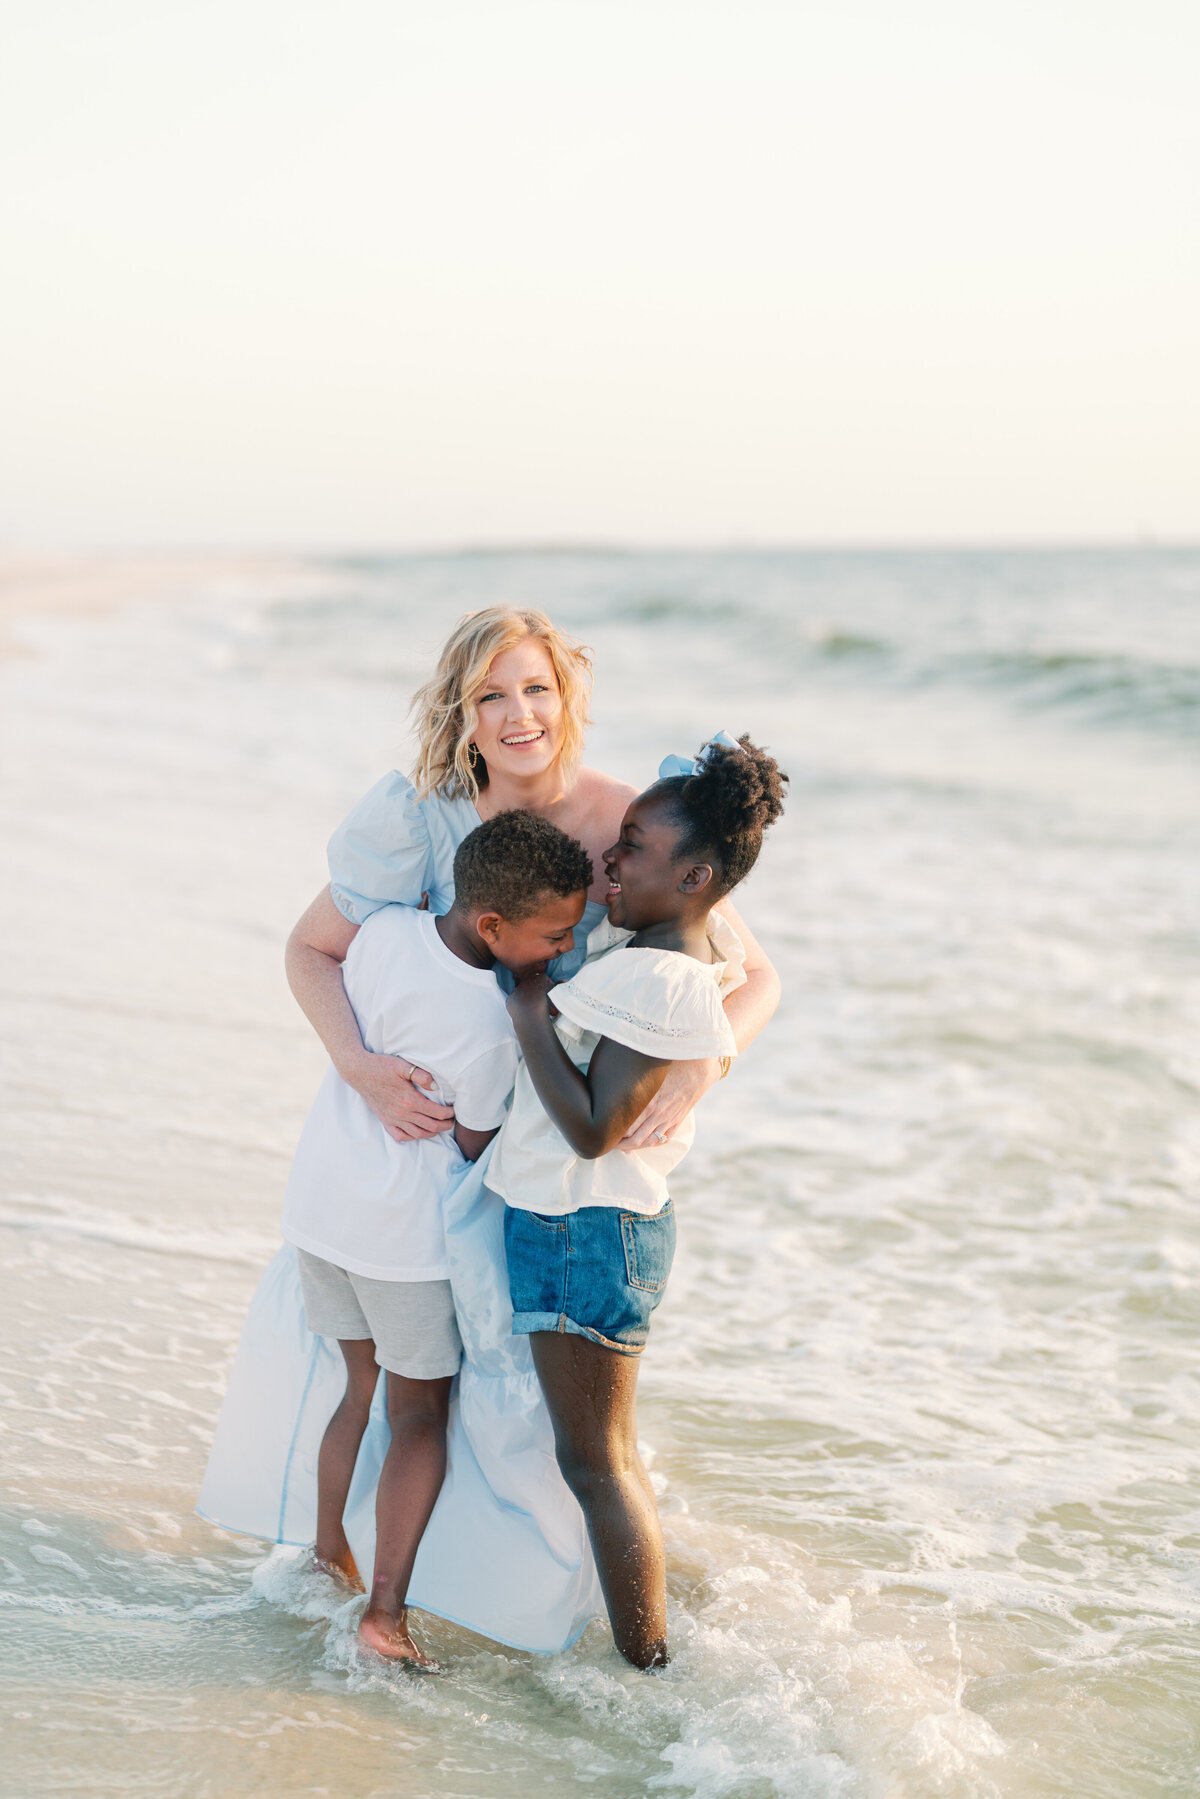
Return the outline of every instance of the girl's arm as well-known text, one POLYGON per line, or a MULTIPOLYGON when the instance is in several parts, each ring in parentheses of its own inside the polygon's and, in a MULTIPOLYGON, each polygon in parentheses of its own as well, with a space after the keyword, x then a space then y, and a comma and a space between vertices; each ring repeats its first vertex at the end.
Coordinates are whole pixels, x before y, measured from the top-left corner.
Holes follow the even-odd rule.
POLYGON ((574 1066, 554 1030, 546 997, 553 983, 543 975, 521 980, 507 1002, 517 1038, 540 1102, 576 1154, 585 1159, 594 1159, 617 1147, 627 1129, 662 1084, 671 1062, 655 1058, 603 1038, 594 1052, 586 1075, 574 1066))
POLYGON ((345 991, 341 966, 359 927, 343 917, 326 886, 294 927, 285 950, 285 968, 291 990, 325 1047, 341 1078, 363 1097, 393 1138, 399 1141, 425 1137, 453 1128, 453 1110, 430 1099, 422 1090, 433 1085, 432 1076, 402 1058, 368 1051, 363 1043, 358 1023, 345 991))
MULTIPOLYGON (((745 1049, 766 1025, 778 1007, 781 989, 777 972, 747 926, 729 901, 722 901, 718 908, 741 938, 746 954, 745 966, 746 982, 727 997, 723 1006, 740 1052, 745 1049)), ((674 1062, 660 1090, 641 1115, 634 1120, 620 1146, 624 1151, 639 1149, 650 1143, 659 1132, 668 1141, 686 1116, 721 1075, 720 1061, 708 1059, 674 1062)))
POLYGON ((486 1130, 474 1130, 455 1120, 453 1127, 454 1136, 459 1149, 465 1159, 472 1162, 477 1161, 487 1146, 498 1133, 499 1126, 486 1130))

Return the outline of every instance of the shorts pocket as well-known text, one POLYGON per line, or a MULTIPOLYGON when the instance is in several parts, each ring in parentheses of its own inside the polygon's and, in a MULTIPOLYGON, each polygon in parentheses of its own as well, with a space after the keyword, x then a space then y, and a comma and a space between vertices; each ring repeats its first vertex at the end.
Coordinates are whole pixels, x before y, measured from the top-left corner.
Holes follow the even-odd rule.
POLYGON ((668 1200, 660 1212, 652 1216, 630 1213, 621 1213, 621 1227, 628 1281, 632 1287, 651 1292, 660 1292, 667 1282, 673 1259, 676 1231, 672 1201, 668 1200))

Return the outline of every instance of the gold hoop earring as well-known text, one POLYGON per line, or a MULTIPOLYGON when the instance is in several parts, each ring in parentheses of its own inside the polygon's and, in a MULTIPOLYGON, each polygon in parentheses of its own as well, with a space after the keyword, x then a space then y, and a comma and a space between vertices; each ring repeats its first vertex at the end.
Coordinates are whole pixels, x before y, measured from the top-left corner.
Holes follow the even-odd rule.
POLYGON ((474 769, 479 761, 479 753, 477 747, 473 741, 467 745, 467 756, 470 768, 474 769))

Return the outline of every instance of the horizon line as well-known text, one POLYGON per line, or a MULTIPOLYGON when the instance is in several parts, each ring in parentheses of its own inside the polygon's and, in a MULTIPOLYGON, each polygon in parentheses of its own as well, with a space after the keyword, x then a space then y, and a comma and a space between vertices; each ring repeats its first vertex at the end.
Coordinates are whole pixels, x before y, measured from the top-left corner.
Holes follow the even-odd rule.
POLYGON ((377 541, 307 543, 265 540, 253 542, 72 542, 0 543, 0 561, 49 558, 295 557, 319 560, 393 560, 430 557, 559 557, 816 554, 955 554, 1200 551, 1200 538, 1143 533, 1122 536, 1100 537, 1023 537, 807 539, 726 538, 631 541, 623 539, 572 538, 452 539, 400 542, 377 541))

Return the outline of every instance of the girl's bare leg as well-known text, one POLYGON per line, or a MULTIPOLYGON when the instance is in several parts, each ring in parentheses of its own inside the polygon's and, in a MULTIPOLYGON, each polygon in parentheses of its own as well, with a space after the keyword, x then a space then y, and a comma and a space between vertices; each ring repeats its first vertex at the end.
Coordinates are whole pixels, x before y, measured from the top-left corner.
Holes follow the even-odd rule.
POLYGON ((354 1590, 362 1592, 363 1585, 344 1531, 343 1517, 359 1448, 367 1425, 379 1372, 375 1357, 375 1346, 371 1340, 345 1340, 338 1342, 348 1371, 345 1393, 324 1434, 318 1458, 318 1511, 314 1563, 345 1581, 354 1590))
POLYGON ((618 1650, 642 1670, 667 1663, 666 1638, 665 1559, 656 1503, 636 1445, 636 1384, 639 1361, 575 1334, 539 1332, 529 1335, 533 1357, 553 1423, 559 1467, 583 1508, 618 1650))
POLYGON ((359 1639, 378 1654, 420 1664, 428 1661, 409 1635, 406 1616, 407 1590, 419 1544, 442 1485, 446 1467, 446 1433, 451 1377, 432 1380, 414 1380, 387 1373, 388 1414, 393 1438, 379 1480, 376 1511, 377 1537, 375 1568, 369 1603, 359 1627, 359 1639))

